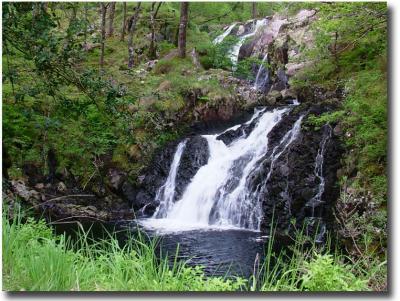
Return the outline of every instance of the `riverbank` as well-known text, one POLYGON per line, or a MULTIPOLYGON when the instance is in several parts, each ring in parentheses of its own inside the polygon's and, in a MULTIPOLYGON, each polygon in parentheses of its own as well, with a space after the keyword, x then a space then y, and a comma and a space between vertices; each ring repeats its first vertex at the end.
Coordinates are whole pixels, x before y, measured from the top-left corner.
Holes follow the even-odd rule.
POLYGON ((276 254, 272 252, 272 243, 266 245, 267 256, 265 263, 255 262, 255 274, 248 279, 237 277, 205 277, 201 267, 189 267, 183 262, 173 261, 171 266, 166 258, 157 258, 155 251, 156 239, 149 242, 139 238, 129 240, 125 246, 120 246, 115 238, 91 242, 86 234, 82 232, 79 239, 74 243, 64 235, 56 236, 43 220, 37 221, 28 217, 24 223, 21 213, 14 216, 14 220, 10 221, 3 213, 3 289, 10 291, 239 291, 355 291, 368 290, 368 280, 382 267, 377 265, 374 270, 362 271, 362 261, 349 265, 347 258, 335 252, 331 253, 327 248, 318 250, 315 246, 306 251, 303 242, 299 241, 294 245, 293 254, 289 259, 284 253, 276 254))

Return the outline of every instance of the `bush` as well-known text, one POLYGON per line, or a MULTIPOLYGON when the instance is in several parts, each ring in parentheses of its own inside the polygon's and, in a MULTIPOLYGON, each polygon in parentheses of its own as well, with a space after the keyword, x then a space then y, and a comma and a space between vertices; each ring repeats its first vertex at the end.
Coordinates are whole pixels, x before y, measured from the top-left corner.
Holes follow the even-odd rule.
POLYGON ((214 68, 219 68, 229 70, 232 68, 232 63, 228 55, 233 46, 238 40, 238 38, 233 36, 227 36, 222 43, 215 45, 210 43, 205 45, 200 49, 200 53, 203 54, 200 58, 200 62, 202 63, 203 67, 207 69, 214 68))
POLYGON ((306 269, 306 273, 302 277, 302 287, 307 291, 361 291, 367 289, 367 282, 356 277, 351 271, 349 266, 344 264, 339 264, 335 262, 333 256, 328 254, 323 255, 318 254, 309 262, 305 262, 304 267, 306 269))

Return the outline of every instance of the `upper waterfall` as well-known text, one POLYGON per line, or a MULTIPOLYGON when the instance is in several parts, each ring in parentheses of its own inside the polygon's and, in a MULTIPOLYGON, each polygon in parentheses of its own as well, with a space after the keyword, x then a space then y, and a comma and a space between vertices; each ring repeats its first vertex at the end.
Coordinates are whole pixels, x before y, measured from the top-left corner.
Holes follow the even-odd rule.
POLYGON ((236 23, 231 24, 222 34, 216 37, 213 41, 214 44, 218 44, 222 42, 225 38, 226 36, 230 34, 232 30, 235 26, 238 23, 234 22, 236 23))
POLYGON ((262 19, 260 20, 256 20, 254 23, 252 30, 248 33, 240 37, 239 38, 238 42, 234 45, 229 54, 229 58, 230 58, 234 69, 235 69, 238 61, 238 58, 241 46, 243 45, 247 38, 254 36, 261 27, 267 25, 267 19, 262 19))

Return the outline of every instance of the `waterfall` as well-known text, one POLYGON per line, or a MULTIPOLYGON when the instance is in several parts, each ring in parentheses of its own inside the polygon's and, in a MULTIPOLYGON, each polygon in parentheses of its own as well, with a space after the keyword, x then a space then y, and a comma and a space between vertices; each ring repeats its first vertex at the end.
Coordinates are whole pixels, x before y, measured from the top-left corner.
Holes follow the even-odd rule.
POLYGON ((218 44, 222 42, 225 38, 226 36, 230 34, 232 30, 236 25, 237 24, 236 22, 234 23, 227 28, 222 34, 218 36, 213 40, 213 44, 218 44))
POLYGON ((327 141, 330 139, 332 132, 332 128, 328 125, 326 126, 328 133, 324 135, 323 139, 320 144, 315 161, 314 173, 317 178, 319 179, 319 183, 318 187, 317 192, 314 196, 309 202, 312 208, 312 216, 310 217, 314 218, 315 217, 314 210, 316 206, 316 204, 321 203, 321 199, 323 194, 325 190, 325 179, 323 175, 324 153, 325 153, 326 145, 327 141))
POLYGON ((264 63, 265 62, 267 61, 268 57, 268 53, 266 53, 266 54, 262 60, 258 70, 253 88, 253 89, 257 90, 263 88, 266 84, 269 78, 269 72, 267 68, 265 68, 264 63))
MULTIPOLYGON (((247 165, 237 187, 232 191, 221 195, 216 203, 213 211, 214 223, 222 226, 232 224, 238 227, 248 229, 259 230, 262 217, 262 210, 261 206, 263 193, 261 193, 261 187, 265 187, 265 183, 269 180, 272 171, 276 161, 298 136, 301 128, 301 123, 304 116, 301 116, 281 140, 278 145, 274 147, 271 154, 265 159, 270 161, 269 172, 265 180, 252 191, 252 180, 253 176, 261 171, 264 162, 260 162, 261 157, 257 156, 253 157, 251 164, 247 165)), ((268 152, 268 147, 266 146, 265 151, 268 152)))
MULTIPOLYGON (((263 183, 267 181, 277 160, 296 138, 301 128, 302 116, 295 122, 293 126, 273 149, 269 149, 268 134, 291 109, 291 107, 277 108, 271 111, 261 110, 256 110, 251 119, 243 125, 248 125, 253 122, 255 127, 246 137, 244 133, 227 145, 217 138, 221 133, 213 135, 203 135, 207 140, 210 152, 208 162, 198 170, 186 188, 181 198, 174 202, 175 180, 180 160, 185 147, 186 141, 181 142, 177 147, 167 180, 159 190, 156 196, 160 204, 152 218, 141 223, 150 227, 182 230, 213 227, 222 228, 240 228, 254 230, 259 230, 262 218, 262 200, 259 186, 255 190, 252 181, 253 176, 260 172, 265 161, 269 162, 269 173, 263 183)), ((242 130, 236 125, 227 130, 242 130)))
POLYGON ((173 203, 175 192, 175 181, 181 157, 183 152, 186 145, 187 140, 186 139, 178 144, 177 149, 174 155, 173 161, 172 161, 168 177, 164 185, 159 188, 156 195, 156 199, 160 204, 154 213, 154 217, 160 218, 165 217, 173 203))
POLYGON ((319 181, 316 194, 308 201, 306 206, 311 207, 311 216, 307 218, 308 224, 306 230, 308 236, 311 236, 311 233, 314 233, 316 242, 320 243, 324 241, 324 237, 326 233, 326 226, 320 215, 321 213, 316 216, 315 209, 318 205, 322 203, 322 196, 325 191, 325 179, 323 174, 324 156, 326 150, 326 146, 327 142, 331 137, 332 133, 332 128, 328 125, 324 126, 327 130, 324 131, 324 135, 319 147, 315 160, 314 175, 319 181))
POLYGON ((231 60, 233 67, 235 71, 236 67, 241 46, 242 46, 246 39, 255 35, 259 28, 266 25, 267 23, 267 19, 263 19, 261 20, 257 20, 253 26, 253 28, 251 32, 240 37, 239 36, 239 41, 234 45, 229 54, 229 57, 231 60))

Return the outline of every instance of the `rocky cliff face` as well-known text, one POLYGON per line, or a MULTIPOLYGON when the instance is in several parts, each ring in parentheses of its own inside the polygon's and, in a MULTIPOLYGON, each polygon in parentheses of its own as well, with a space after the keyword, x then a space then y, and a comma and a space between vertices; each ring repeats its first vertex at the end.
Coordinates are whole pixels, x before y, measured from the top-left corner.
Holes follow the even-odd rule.
MULTIPOLYGON (((262 229, 269 229, 272 222, 276 225, 279 233, 294 229, 293 224, 298 229, 303 226, 303 222, 317 219, 326 223, 330 226, 332 215, 332 210, 339 194, 336 172, 340 167, 340 159, 343 150, 337 136, 332 133, 332 129, 328 124, 316 131, 304 126, 296 139, 292 143, 273 164, 267 160, 262 163, 266 166, 256 181, 262 181, 269 172, 270 174, 264 185, 263 207, 264 217, 262 225, 262 229), (323 155, 322 172, 324 184, 322 194, 320 190, 321 180, 316 173, 317 157, 319 153, 323 155), (315 197, 320 193, 319 198, 315 197)), ((305 123, 310 113, 318 115, 330 109, 316 105, 296 113, 292 113, 273 129, 269 136, 271 147, 279 142, 286 128, 291 127, 300 114, 305 114, 305 123)))
MULTIPOLYGON (((178 142, 172 142, 156 154, 151 164, 140 179, 137 190, 133 189, 126 194, 133 208, 139 211, 142 209, 141 213, 148 215, 153 214, 159 203, 156 197, 157 192, 161 186, 165 183, 169 173, 178 142)), ((174 201, 180 198, 184 190, 192 178, 196 173, 200 167, 207 163, 209 153, 206 139, 200 136, 194 136, 188 138, 181 158, 179 167, 176 178, 176 187, 174 201)))
MULTIPOLYGON (((238 57, 238 61, 251 57, 257 58, 268 66, 268 76, 261 86, 254 90, 254 83, 251 82, 243 83, 237 89, 238 94, 245 100, 247 105, 256 104, 260 105, 265 104, 271 105, 284 99, 289 93, 292 98, 297 98, 298 92, 289 89, 288 80, 313 62, 305 61, 302 57, 302 50, 310 48, 314 42, 314 37, 310 26, 313 20, 317 19, 317 13, 313 10, 301 10, 294 16, 289 17, 276 14, 265 18, 267 20, 266 25, 261 27, 251 38, 248 38, 240 48, 238 57)), ((253 21, 242 24, 237 24, 231 32, 230 35, 243 36, 248 28, 251 28, 253 21)), ((254 65, 252 71, 255 79, 260 66, 254 65)), ((265 72, 262 76, 266 76, 265 72)))
MULTIPOLYGON (((268 135, 268 149, 263 158, 258 164, 260 167, 257 173, 252 175, 249 187, 253 194, 258 196, 262 207, 263 217, 260 230, 268 232, 272 221, 277 227, 278 233, 282 234, 295 229, 294 225, 298 228, 302 227, 304 222, 320 222, 330 227, 332 215, 332 209, 338 196, 337 178, 336 173, 340 166, 340 158, 342 151, 340 143, 331 126, 326 125, 318 130, 310 129, 307 124, 307 119, 310 114, 318 115, 333 109, 333 106, 327 106, 304 104, 289 111, 268 135), (299 133, 287 148, 282 143, 284 136, 294 125, 303 115, 303 125, 299 133), (282 152, 275 160, 272 154, 282 152)), ((171 164, 176 144, 172 145, 160 151, 146 175, 134 202, 138 206, 148 202, 152 204, 147 212, 150 216, 154 211, 154 197, 158 188, 165 182, 168 168, 171 164)), ((206 164, 209 157, 207 143, 200 135, 189 138, 187 147, 183 155, 178 170, 175 201, 179 199, 185 189, 200 167, 206 164)), ((228 145, 237 138, 249 135, 258 121, 257 117, 252 122, 243 124, 231 130, 222 133, 217 139, 228 145)))

